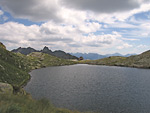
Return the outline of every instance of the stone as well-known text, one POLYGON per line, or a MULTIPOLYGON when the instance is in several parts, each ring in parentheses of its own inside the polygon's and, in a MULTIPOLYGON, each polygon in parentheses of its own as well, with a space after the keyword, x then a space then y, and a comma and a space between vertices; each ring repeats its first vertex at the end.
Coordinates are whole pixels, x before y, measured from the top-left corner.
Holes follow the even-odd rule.
POLYGON ((13 87, 9 84, 5 83, 1 83, 0 81, 0 94, 13 94, 13 87))

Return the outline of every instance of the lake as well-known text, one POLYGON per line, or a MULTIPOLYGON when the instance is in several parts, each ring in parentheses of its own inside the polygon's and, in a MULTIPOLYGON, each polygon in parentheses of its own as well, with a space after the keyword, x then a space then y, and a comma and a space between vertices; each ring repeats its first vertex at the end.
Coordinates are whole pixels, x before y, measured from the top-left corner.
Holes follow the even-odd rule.
POLYGON ((30 73, 32 77, 30 81, 24 89, 32 95, 36 99, 46 98, 50 100, 56 107, 67 108, 73 110, 86 111, 90 111, 106 113, 150 113, 150 70, 148 69, 127 68, 123 67, 107 66, 98 66, 94 65, 78 64, 79 65, 65 66, 55 67, 51 67, 40 69, 35 70, 30 73))

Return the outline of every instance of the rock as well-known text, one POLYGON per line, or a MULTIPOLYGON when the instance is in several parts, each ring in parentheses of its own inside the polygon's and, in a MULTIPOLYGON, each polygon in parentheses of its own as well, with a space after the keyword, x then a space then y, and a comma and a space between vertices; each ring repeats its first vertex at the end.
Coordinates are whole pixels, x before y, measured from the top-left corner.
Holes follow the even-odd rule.
POLYGON ((5 83, 1 83, 0 81, 0 94, 7 94, 5 93, 9 94, 13 94, 13 87, 9 84, 5 83))

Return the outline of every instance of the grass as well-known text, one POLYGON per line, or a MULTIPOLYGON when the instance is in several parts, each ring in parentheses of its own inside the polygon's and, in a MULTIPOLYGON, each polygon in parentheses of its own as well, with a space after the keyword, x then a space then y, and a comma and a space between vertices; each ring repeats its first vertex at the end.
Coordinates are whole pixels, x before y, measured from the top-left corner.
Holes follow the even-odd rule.
POLYGON ((82 63, 97 65, 105 65, 113 66, 117 65, 115 66, 119 65, 123 65, 123 64, 126 59, 126 57, 121 57, 117 56, 116 58, 116 56, 112 56, 112 57, 105 58, 97 60, 87 60, 83 61, 85 60, 79 62, 82 63))
POLYGON ((150 51, 147 51, 139 55, 136 55, 128 57, 114 56, 110 57, 97 60, 85 60, 78 62, 81 63, 86 64, 101 65, 116 66, 130 67, 141 68, 150 68, 150 51))
POLYGON ((80 113, 77 111, 73 111, 65 109, 59 108, 54 107, 49 101, 45 99, 37 100, 33 100, 30 96, 20 95, 6 95, 6 94, 4 95, 0 94, 0 113, 80 113))
POLYGON ((15 53, 8 51, 3 47, 0 46, 0 82, 8 83, 15 87, 19 87, 18 88, 25 84, 30 78, 29 71, 31 71, 31 70, 44 67, 53 66, 68 65, 75 64, 75 62, 69 60, 63 59, 58 58, 44 53, 32 53, 29 55, 28 56, 20 54, 21 53, 15 53))
POLYGON ((37 100, 33 100, 31 96, 27 94, 24 90, 21 89, 22 84, 23 85, 30 79, 30 75, 27 73, 32 70, 43 67, 53 66, 70 65, 78 63, 89 64, 99 65, 122 66, 135 67, 150 68, 150 51, 144 52, 143 54, 129 57, 110 57, 98 60, 85 60, 77 62, 76 62, 69 60, 58 58, 47 54, 41 53, 31 53, 31 54, 27 56, 17 53, 13 53, 9 51, 6 50, 4 45, 0 44, 0 82, 8 83, 12 85, 17 95, 13 94, 12 95, 8 94, 0 94, 0 113, 80 113, 77 111, 71 111, 66 109, 62 109, 54 107, 49 101, 45 99, 37 100))
POLYGON ((49 101, 45 99, 37 100, 33 100, 31 96, 26 93, 21 87, 30 79, 30 74, 29 76, 28 72, 34 69, 45 67, 52 66, 69 65, 77 63, 69 60, 67 60, 58 58, 47 54, 41 53, 31 53, 30 55, 26 56, 19 53, 14 53, 6 50, 5 46, 1 45, 0 46, 0 82, 11 84, 13 86, 14 94, 0 94, 0 113, 80 113, 77 111, 72 111, 65 109, 57 108, 52 105, 49 101))
POLYGON ((48 54, 38 52, 34 52, 30 54, 29 53, 28 57, 33 57, 37 59, 37 60, 41 62, 42 66, 46 67, 51 66, 56 66, 69 65, 76 64, 76 62, 70 60, 58 58, 54 56, 52 56, 48 54))

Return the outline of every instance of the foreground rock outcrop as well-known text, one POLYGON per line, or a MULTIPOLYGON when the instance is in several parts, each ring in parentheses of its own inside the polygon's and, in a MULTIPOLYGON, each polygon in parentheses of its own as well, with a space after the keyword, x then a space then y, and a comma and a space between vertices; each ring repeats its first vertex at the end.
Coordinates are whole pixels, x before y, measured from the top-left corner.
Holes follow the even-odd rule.
POLYGON ((0 94, 13 94, 13 87, 9 84, 5 83, 1 83, 0 81, 0 94))

